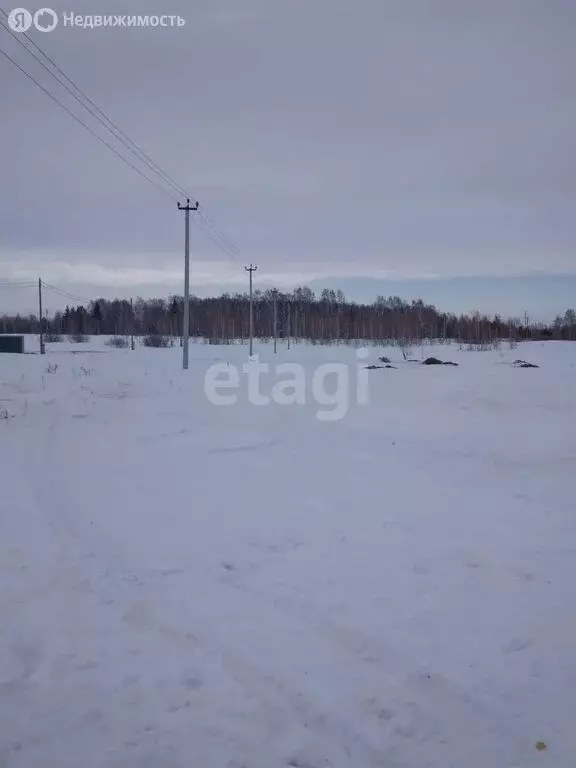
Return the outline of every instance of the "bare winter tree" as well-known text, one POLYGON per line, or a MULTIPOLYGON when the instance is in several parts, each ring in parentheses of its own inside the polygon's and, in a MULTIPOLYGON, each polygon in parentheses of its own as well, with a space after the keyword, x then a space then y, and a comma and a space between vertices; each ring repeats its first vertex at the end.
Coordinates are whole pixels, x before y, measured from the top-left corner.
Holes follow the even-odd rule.
MULTIPOLYGON (((442 312, 420 300, 407 302, 397 296, 380 296, 371 304, 362 304, 347 300, 342 291, 325 288, 317 297, 310 288, 303 286, 289 293, 277 292, 277 326, 279 339, 289 336, 296 342, 301 340, 316 343, 349 342, 353 340, 369 340, 374 343, 391 340, 404 348, 432 339, 455 340, 470 347, 487 348, 502 339, 522 340, 531 338, 576 340, 576 314, 572 308, 558 316, 552 326, 532 324, 516 319, 505 321, 498 315, 490 318, 477 312, 459 316, 442 312)), ((133 306, 125 299, 99 299, 86 309, 82 306, 69 306, 47 319, 46 329, 55 333, 80 335, 100 333, 112 336, 128 335, 133 331, 138 336, 178 337, 182 333, 183 299, 179 295, 167 298, 136 299, 133 306)), ((224 343, 236 339, 245 340, 248 336, 248 295, 239 293, 231 294, 226 293, 219 297, 207 298, 191 297, 190 334, 192 338, 204 338, 213 343, 224 343)), ((261 338, 272 338, 274 305, 272 290, 254 292, 255 335, 261 338)), ((0 306, 0 333, 36 333, 38 326, 37 317, 2 314, 0 306)))

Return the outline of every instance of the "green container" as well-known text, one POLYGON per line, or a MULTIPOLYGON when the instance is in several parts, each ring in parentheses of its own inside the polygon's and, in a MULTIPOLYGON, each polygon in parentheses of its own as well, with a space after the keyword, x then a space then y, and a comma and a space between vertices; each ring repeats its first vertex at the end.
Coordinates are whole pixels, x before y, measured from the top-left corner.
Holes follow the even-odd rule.
POLYGON ((0 335, 0 353, 24 354, 24 336, 8 335, 0 335))

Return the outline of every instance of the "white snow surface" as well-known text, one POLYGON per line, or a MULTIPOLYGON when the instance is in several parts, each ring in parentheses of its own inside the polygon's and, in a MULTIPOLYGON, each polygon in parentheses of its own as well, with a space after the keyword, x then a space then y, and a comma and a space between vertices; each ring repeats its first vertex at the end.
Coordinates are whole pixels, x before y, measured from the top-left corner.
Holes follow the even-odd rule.
MULTIPOLYGON (((371 347, 367 364, 386 354, 399 369, 369 370, 370 403, 354 405, 339 422, 318 421, 316 404, 254 407, 241 389, 237 405, 215 407, 204 395, 204 373, 214 361, 241 365, 248 357, 247 346, 190 345, 190 370, 181 371, 181 349, 112 350, 93 337, 87 345, 52 344, 45 355, 0 355, 0 767, 5 768, 306 768, 527 768, 576 765, 576 532, 574 480, 576 472, 576 343, 523 343, 516 349, 477 353, 437 344, 423 353, 458 362, 460 367, 430 367, 404 362, 398 349, 371 347), (510 363, 518 357, 540 365, 537 369, 515 369, 510 363)), ((260 361, 300 362, 310 376, 318 364, 331 361, 359 364, 353 347, 280 346, 275 359, 270 345, 256 344, 260 361)))

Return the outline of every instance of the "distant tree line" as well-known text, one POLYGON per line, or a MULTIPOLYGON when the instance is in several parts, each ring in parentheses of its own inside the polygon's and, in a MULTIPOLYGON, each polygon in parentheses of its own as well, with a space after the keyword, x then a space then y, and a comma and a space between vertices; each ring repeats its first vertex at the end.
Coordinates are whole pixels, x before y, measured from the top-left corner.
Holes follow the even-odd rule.
MULTIPOLYGON (((502 339, 541 339, 576 340, 576 312, 570 308, 551 325, 530 322, 529 317, 504 319, 498 315, 488 317, 477 312, 457 315, 438 311, 435 307, 418 300, 409 303, 397 296, 386 298, 380 295, 371 305, 348 301, 342 292, 325 289, 317 296, 310 288, 300 287, 289 293, 270 290, 254 292, 254 325, 256 338, 271 338, 274 334, 274 302, 277 309, 277 338, 288 337, 322 343, 359 339, 372 340, 392 340, 416 342, 423 339, 440 338, 471 344, 489 343, 502 339)), ((125 299, 99 299, 85 306, 67 306, 65 310, 43 319, 43 330, 52 334, 156 335, 178 337, 182 333, 183 297, 172 296, 167 299, 137 299, 133 305, 125 299)), ((247 294, 226 294, 211 298, 191 297, 190 336, 208 339, 212 344, 247 338, 249 334, 249 298, 247 294)), ((37 333, 39 329, 38 319, 35 315, 24 316, 0 315, 0 333, 37 333)))

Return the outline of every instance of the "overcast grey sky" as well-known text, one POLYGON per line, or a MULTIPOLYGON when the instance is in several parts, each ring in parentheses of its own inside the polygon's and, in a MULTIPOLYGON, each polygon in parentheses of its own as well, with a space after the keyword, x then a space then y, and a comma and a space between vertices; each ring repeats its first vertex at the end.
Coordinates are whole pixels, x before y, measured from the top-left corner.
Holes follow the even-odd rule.
MULTIPOLYGON (((574 95, 576 4, 573 0, 223 0, 75 0, 51 5, 59 14, 178 14, 187 20, 184 28, 58 28, 45 35, 33 29, 28 33, 109 116, 196 198, 241 251, 236 264, 199 233, 193 235, 192 289, 200 294, 244 287, 243 263, 258 263, 260 281, 284 287, 316 280, 342 283, 361 277, 366 291, 382 292, 382 279, 522 276, 533 273, 576 274, 576 215, 576 102, 574 95)), ((182 287, 183 220, 175 205, 118 160, 0 56, 0 280, 38 277, 85 295, 165 295, 182 287)), ((112 140, 2 28, 0 46, 107 139, 112 140)))

